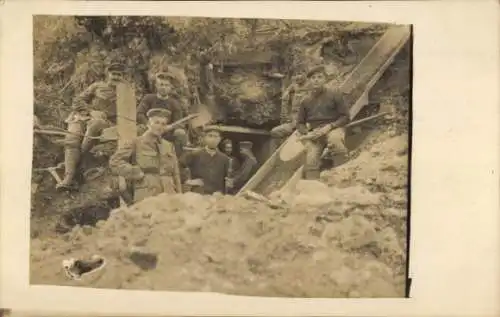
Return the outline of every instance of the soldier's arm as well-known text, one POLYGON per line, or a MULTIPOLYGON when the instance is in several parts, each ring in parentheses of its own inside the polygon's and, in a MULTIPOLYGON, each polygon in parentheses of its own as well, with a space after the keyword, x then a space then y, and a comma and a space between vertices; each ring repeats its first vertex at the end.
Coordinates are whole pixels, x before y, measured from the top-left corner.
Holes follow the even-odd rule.
POLYGON ((132 180, 141 179, 144 175, 140 167, 131 164, 132 158, 135 154, 135 143, 132 141, 130 141, 125 143, 117 149, 115 153, 111 157, 109 163, 110 168, 113 173, 120 176, 124 177, 125 179, 132 180))
POLYGON ((147 111, 151 108, 150 99, 146 94, 141 100, 138 107, 137 112, 137 123, 140 124, 147 124, 148 119, 146 115, 147 111))
POLYGON ((339 111, 340 116, 338 119, 331 123, 331 128, 333 129, 344 126, 348 123, 350 118, 349 111, 348 106, 347 108, 347 103, 341 91, 337 89, 333 91, 332 90, 333 107, 337 107, 337 111, 339 111))
POLYGON ((194 163, 195 156, 195 152, 184 152, 179 159, 179 165, 180 169, 184 172, 186 172, 186 179, 189 179, 191 176, 191 170, 194 163))
POLYGON ((93 83, 88 87, 74 99, 73 104, 73 108, 76 108, 82 106, 82 104, 89 104, 95 96, 96 88, 97 90, 98 83, 93 83))

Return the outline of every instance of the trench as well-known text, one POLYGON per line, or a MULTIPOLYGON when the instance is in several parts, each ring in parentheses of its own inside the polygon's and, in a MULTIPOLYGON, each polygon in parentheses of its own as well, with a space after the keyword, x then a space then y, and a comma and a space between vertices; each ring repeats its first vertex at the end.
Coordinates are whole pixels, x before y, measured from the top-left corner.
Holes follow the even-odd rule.
MULTIPOLYGON (((119 201, 115 198, 113 198, 87 206, 71 209, 62 215, 60 220, 55 229, 57 233, 65 233, 77 226, 88 226, 95 227, 99 221, 106 221, 109 217, 112 210, 120 206, 119 201)), ((267 195, 281 186, 292 176, 295 171, 303 162, 304 156, 299 156, 287 164, 275 168, 272 173, 259 184, 258 189, 262 194, 267 195)), ((271 154, 268 149, 270 137, 248 133, 227 132, 223 134, 223 138, 230 139, 233 143, 233 149, 234 153, 239 153, 238 141, 250 141, 254 143, 254 151, 261 167, 271 154)), ((369 122, 347 131, 346 142, 347 147, 352 151, 356 150, 377 126, 377 121, 369 122)), ((376 103, 364 107, 356 117, 355 120, 370 116, 379 111, 380 105, 376 103)), ((321 170, 331 169, 342 165, 346 161, 335 160, 335 156, 333 159, 322 160, 321 170)), ((269 124, 268 125, 252 126, 252 128, 260 129, 268 131, 272 128, 269 124)), ((235 122, 227 121, 228 124, 235 125, 240 122, 235 122)), ((242 158, 235 154, 236 159, 242 158)))
MULTIPOLYGON (((110 199, 67 210, 63 214, 59 214, 59 218, 55 230, 58 233, 64 233, 76 226, 89 226, 93 227, 100 221, 106 221, 109 217, 112 210, 119 207, 119 202, 115 199, 110 199)), ((227 131, 222 136, 233 141, 233 149, 236 158, 241 159, 237 154, 239 150, 238 142, 245 141, 250 141, 254 144, 253 148, 260 167, 271 156, 270 149, 270 136, 227 131)), ((291 177, 296 169, 288 165, 278 167, 266 178, 257 186, 261 188, 260 193, 265 195, 270 194, 271 189, 278 187, 291 177), (273 182, 275 186, 270 186, 273 182)), ((355 151, 378 125, 380 120, 375 120, 348 130, 346 141, 348 147, 351 151, 355 151)), ((221 124, 261 130, 269 132, 272 128, 278 125, 279 121, 269 121, 264 124, 250 124, 243 120, 236 118, 226 118, 221 124)), ((354 120, 369 116, 377 112, 379 108, 379 104, 375 103, 363 108, 354 120)), ((322 169, 330 169, 341 165, 345 162, 332 160, 323 160, 322 165, 322 169)), ((385 80, 392 75, 390 70, 379 80, 378 89, 382 85, 386 85, 385 80)), ((405 60, 406 53, 400 52, 399 57, 395 60, 405 60)), ((290 163, 300 166, 302 157, 290 163)))

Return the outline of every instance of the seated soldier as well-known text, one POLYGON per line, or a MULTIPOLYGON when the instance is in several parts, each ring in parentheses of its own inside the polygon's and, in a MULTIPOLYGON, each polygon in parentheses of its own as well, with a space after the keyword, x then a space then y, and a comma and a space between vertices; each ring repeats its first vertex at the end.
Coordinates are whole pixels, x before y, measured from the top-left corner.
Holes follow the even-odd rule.
MULTIPOLYGON (((174 84, 178 84, 175 76, 165 72, 161 72, 156 75, 155 79, 156 93, 152 94, 148 94, 144 96, 139 105, 137 111, 137 116, 138 124, 143 125, 147 123, 147 119, 146 112, 153 108, 162 108, 170 111, 172 115, 170 124, 181 119, 186 116, 186 114, 180 102, 172 94, 174 88, 174 84)), ((182 154, 184 147, 188 143, 187 128, 187 124, 184 124, 184 127, 178 127, 172 132, 167 132, 164 138, 174 143, 178 155, 182 154)))
POLYGON ((298 116, 298 130, 302 135, 309 134, 313 137, 309 139, 305 142, 306 152, 306 162, 304 168, 304 175, 306 179, 319 179, 320 175, 320 170, 321 156, 325 148, 344 154, 347 158, 349 152, 345 143, 345 131, 344 127, 349 121, 349 110, 340 90, 327 87, 327 75, 324 67, 319 66, 310 70, 307 76, 310 80, 310 86, 312 90, 312 94, 300 104, 298 116))
POLYGON ((182 193, 181 186, 179 168, 178 162, 174 147, 172 143, 162 138, 171 116, 170 111, 163 109, 158 109, 152 108, 147 113, 148 120, 147 129, 142 135, 118 148, 114 155, 110 159, 109 163, 111 171, 125 179, 129 189, 133 191, 133 199, 135 203, 148 197, 157 195, 163 193, 182 193))
POLYGON ((218 146, 221 140, 221 132, 215 127, 209 127, 205 129, 203 140, 204 148, 185 153, 180 161, 180 167, 189 169, 190 179, 185 182, 192 187, 191 191, 208 195, 218 192, 225 194, 233 187, 231 176, 230 158, 225 154, 218 150, 218 146))
POLYGON ((57 189, 70 189, 76 186, 74 181, 80 160, 81 155, 86 153, 98 142, 97 139, 104 129, 116 123, 116 88, 118 83, 122 82, 125 69, 124 65, 117 63, 113 63, 107 69, 107 77, 105 81, 99 81, 92 84, 77 97, 75 99, 73 103, 73 111, 66 120, 69 133, 65 139, 65 158, 64 162, 65 170, 65 175, 63 181, 57 185, 57 189))

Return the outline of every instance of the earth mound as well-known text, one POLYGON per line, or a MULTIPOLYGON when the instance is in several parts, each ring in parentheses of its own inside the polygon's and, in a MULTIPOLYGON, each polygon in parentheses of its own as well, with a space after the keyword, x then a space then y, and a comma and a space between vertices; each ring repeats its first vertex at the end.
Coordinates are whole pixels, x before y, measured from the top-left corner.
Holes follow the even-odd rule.
POLYGON ((107 288, 218 292, 231 294, 255 296, 320 297, 401 297, 405 293, 407 202, 406 194, 407 156, 407 134, 374 133, 367 140, 361 152, 356 158, 342 166, 322 173, 322 181, 299 181, 292 199, 280 208, 274 209, 264 203, 233 196, 202 196, 192 193, 170 196, 162 195, 148 199, 127 209, 115 209, 108 220, 98 222, 96 227, 77 227, 61 237, 37 239, 32 240, 31 282, 37 284, 52 284, 107 288), (62 260, 70 258, 87 258, 93 255, 104 256, 107 264, 103 269, 78 281, 68 279, 62 270, 62 260))

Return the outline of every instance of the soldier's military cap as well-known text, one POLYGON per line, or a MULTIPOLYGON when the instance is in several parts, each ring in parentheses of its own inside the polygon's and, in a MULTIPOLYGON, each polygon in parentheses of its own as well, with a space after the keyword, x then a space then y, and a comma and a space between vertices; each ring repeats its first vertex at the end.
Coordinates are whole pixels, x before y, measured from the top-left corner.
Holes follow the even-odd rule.
POLYGON ((125 65, 121 63, 112 63, 107 67, 107 71, 109 72, 113 71, 120 72, 124 72, 125 70, 125 65))
POLYGON ((214 125, 208 125, 203 128, 203 132, 206 133, 212 132, 216 131, 214 132, 219 132, 220 134, 221 130, 218 126, 214 125))
POLYGON ((168 72, 158 72, 157 74, 156 72, 155 78, 158 80, 174 80, 176 79, 174 75, 168 72))
POLYGON ((159 117, 170 118, 171 114, 171 111, 161 108, 151 108, 146 114, 147 117, 150 118, 155 117, 159 117))
POLYGON ((253 142, 249 141, 242 141, 240 142, 239 143, 240 147, 251 148, 253 146, 253 142))

